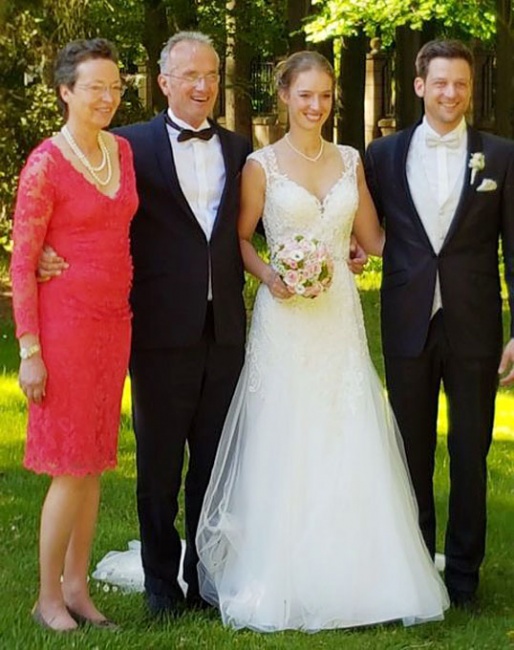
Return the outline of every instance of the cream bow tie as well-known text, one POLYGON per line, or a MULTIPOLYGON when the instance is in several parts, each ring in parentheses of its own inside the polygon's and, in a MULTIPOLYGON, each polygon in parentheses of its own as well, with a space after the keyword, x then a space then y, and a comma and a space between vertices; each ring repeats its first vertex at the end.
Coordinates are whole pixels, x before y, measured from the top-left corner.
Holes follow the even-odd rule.
POLYGON ((456 149, 459 147, 461 140, 460 133, 452 133, 442 136, 440 136, 431 132, 427 131, 425 135, 425 141, 427 146, 430 147, 444 146, 450 149, 456 149))

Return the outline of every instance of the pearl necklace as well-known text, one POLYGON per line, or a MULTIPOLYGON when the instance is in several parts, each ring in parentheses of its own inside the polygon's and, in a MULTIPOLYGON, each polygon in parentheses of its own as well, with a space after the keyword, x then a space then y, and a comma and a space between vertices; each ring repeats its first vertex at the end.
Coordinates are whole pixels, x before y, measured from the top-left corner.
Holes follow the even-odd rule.
POLYGON ((98 145, 102 153, 102 161, 99 166, 93 167, 76 142, 66 124, 60 129, 66 141, 74 153, 90 174, 96 183, 101 186, 105 186, 108 185, 112 178, 112 167, 109 152, 104 142, 100 132, 97 139, 98 145), (107 167, 107 175, 104 181, 95 173, 102 171, 106 165, 107 167))
POLYGON ((285 140, 288 146, 296 153, 305 159, 310 162, 317 162, 323 154, 324 148, 324 141, 320 134, 320 141, 320 149, 316 156, 310 157, 306 155, 295 147, 290 141, 289 137, 289 133, 285 133, 285 140))

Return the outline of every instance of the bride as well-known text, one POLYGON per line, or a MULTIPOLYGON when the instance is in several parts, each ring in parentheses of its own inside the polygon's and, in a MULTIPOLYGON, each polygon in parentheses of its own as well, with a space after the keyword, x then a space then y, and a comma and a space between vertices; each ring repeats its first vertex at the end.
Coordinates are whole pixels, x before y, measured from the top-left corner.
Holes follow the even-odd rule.
POLYGON ((288 107, 290 131, 282 140, 251 155, 243 171, 239 231, 245 268, 262 281, 255 303, 245 365, 229 411, 200 520, 197 539, 201 593, 205 600, 219 607, 225 625, 268 632, 287 629, 314 630, 351 627, 401 619, 405 625, 442 618, 449 600, 418 529, 417 511, 394 418, 369 357, 361 308, 353 277, 346 263, 352 231, 368 253, 380 256, 384 237, 365 183, 359 155, 353 148, 330 144, 321 138, 321 128, 332 110, 334 74, 329 62, 316 52, 298 52, 282 63, 277 75, 279 95, 288 107), (272 256, 270 265, 259 257, 250 240, 261 215, 272 256))

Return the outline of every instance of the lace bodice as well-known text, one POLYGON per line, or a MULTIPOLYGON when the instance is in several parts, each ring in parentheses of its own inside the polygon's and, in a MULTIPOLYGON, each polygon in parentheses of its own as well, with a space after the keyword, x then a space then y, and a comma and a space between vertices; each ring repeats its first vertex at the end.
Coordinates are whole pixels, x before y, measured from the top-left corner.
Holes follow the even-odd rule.
POLYGON ((296 234, 321 241, 327 246, 334 263, 333 279, 331 287, 314 299, 294 296, 284 301, 273 298, 266 285, 261 285, 255 303, 247 351, 250 390, 259 392, 262 385, 262 368, 267 367, 288 367, 292 360, 322 390, 331 390, 327 377, 337 377, 337 383, 345 385, 345 400, 350 404, 361 390, 363 360, 368 356, 362 312, 354 278, 347 265, 350 237, 358 201, 357 167, 359 156, 357 150, 341 145, 340 150, 343 161, 343 172, 322 201, 279 170, 273 148, 267 147, 251 155, 263 167, 266 178, 266 193, 262 217, 268 244, 271 250, 296 234))
POLYGON ((75 305, 77 312, 117 315, 128 312, 127 299, 132 273, 128 239, 130 222, 137 205, 131 149, 126 141, 117 137, 120 163, 120 183, 117 192, 111 197, 102 193, 71 165, 51 139, 45 140, 31 154, 20 176, 13 230, 14 249, 11 267, 13 290, 13 304, 18 337, 27 332, 39 333, 38 303, 42 292, 60 293, 61 302, 75 305), (60 277, 39 285, 36 281, 36 270, 41 249, 44 243, 51 245, 69 264, 69 268, 60 277))
POLYGON ((280 171, 273 147, 269 146, 253 153, 250 157, 258 162, 263 167, 266 178, 266 195, 263 214, 263 222, 268 244, 271 250, 279 244, 293 235, 301 234, 309 238, 315 238, 328 244, 335 262, 347 259, 354 215, 358 204, 358 195, 356 173, 359 155, 355 149, 344 145, 338 147, 342 157, 344 169, 342 174, 322 201, 312 193, 280 171))
POLYGON ((14 312, 18 336, 28 333, 38 334, 47 374, 46 392, 42 405, 30 404, 24 465, 37 472, 82 476, 99 473, 115 466, 121 397, 127 368, 130 344, 130 312, 128 298, 132 272, 129 244, 129 227, 138 202, 131 150, 127 141, 117 137, 120 166, 120 184, 114 196, 105 195, 65 158, 59 148, 50 140, 43 141, 31 154, 21 174, 14 220, 14 246, 11 269, 14 312), (36 270, 41 249, 45 241, 70 264, 60 275, 45 283, 36 283, 36 270))

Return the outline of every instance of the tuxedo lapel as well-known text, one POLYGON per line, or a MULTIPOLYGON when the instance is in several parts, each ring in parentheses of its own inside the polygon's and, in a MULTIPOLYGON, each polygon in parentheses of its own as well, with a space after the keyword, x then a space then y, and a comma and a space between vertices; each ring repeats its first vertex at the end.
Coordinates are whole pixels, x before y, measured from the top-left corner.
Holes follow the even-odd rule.
POLYGON ((154 119, 153 124, 154 151, 155 151, 158 166, 164 178, 165 182, 169 187, 175 201, 178 206, 194 223, 199 229, 203 232, 181 188, 177 173, 173 152, 169 138, 163 112, 154 119))
POLYGON ((224 129, 220 129, 216 123, 212 122, 211 123, 220 140, 221 147, 225 168, 225 181, 223 190, 213 227, 212 235, 214 234, 221 221, 228 194, 234 182, 235 163, 234 158, 234 152, 229 141, 228 134, 224 129))
POLYGON ((419 123, 411 127, 400 132, 397 145, 394 162, 396 176, 401 179, 401 185, 403 194, 406 198, 407 206, 407 212, 416 225, 421 237, 429 247, 433 250, 432 245, 416 208, 409 185, 407 175, 407 158, 411 141, 415 131, 419 123))
POLYGON ((475 195, 477 180, 471 185, 471 170, 468 164, 472 153, 482 152, 483 148, 482 137, 478 131, 468 126, 468 143, 467 154, 465 163, 466 167, 464 175, 464 180, 458 205, 444 241, 442 248, 448 243, 455 232, 459 224, 468 212, 469 205, 475 195))

